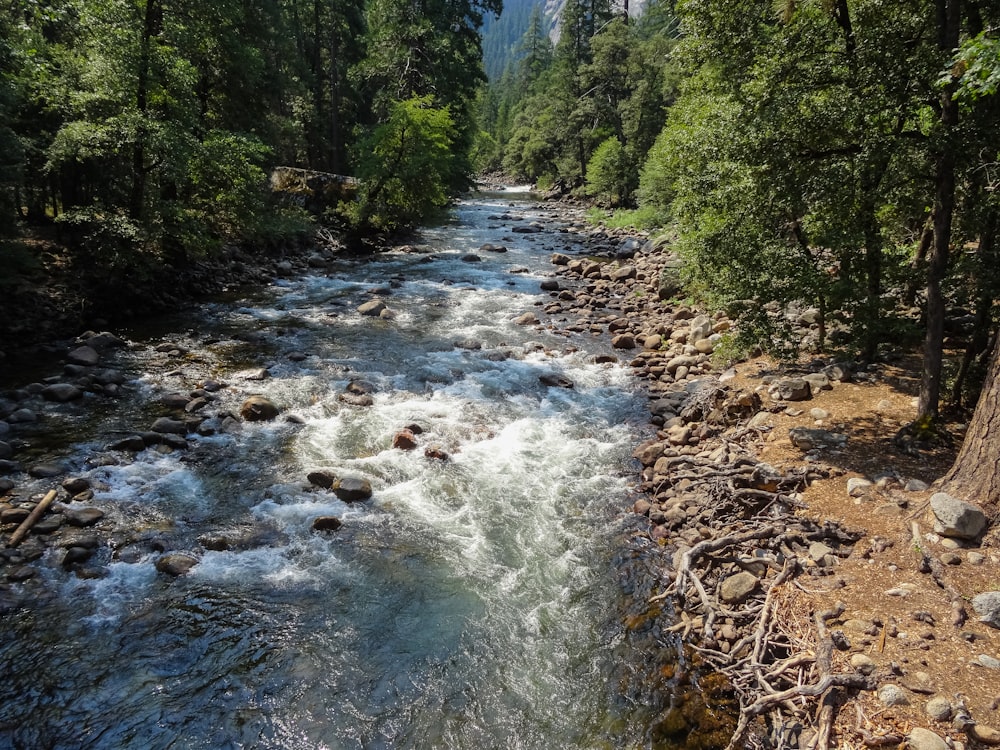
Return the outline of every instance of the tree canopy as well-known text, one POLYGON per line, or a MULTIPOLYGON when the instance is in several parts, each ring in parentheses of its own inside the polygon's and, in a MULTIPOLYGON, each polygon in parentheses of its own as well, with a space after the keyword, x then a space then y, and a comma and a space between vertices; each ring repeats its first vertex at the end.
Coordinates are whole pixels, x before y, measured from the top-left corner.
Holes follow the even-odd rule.
MULTIPOLYGON (((375 174, 373 138, 383 144, 410 102, 419 99, 421 113, 447 113, 446 146, 421 155, 436 161, 427 172, 444 181, 426 196, 410 194, 387 201, 387 184, 361 193, 375 202, 353 214, 378 227, 418 222, 443 196, 468 181, 477 89, 483 80, 479 34, 484 12, 499 13, 497 0, 404 2, 400 0, 228 0, 208 4, 179 0, 16 0, 0 21, 0 151, 0 229, 7 235, 52 223, 83 267, 127 270, 151 266, 170 258, 205 255, 226 242, 267 238, 290 225, 265 187, 269 170, 279 164, 345 174, 375 174)), ((422 191, 428 186, 399 175, 396 190, 422 191)))

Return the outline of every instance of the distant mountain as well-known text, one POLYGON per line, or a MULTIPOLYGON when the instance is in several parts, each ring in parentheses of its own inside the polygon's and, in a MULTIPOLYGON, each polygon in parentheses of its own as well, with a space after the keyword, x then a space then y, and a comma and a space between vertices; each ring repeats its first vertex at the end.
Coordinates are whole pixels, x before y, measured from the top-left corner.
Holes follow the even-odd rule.
POLYGON ((490 81, 497 81, 502 75, 507 65, 515 58, 517 46, 529 26, 533 6, 541 0, 504 0, 503 12, 499 18, 491 15, 486 17, 482 30, 482 41, 484 68, 490 81))
MULTIPOLYGON (((559 23, 563 9, 567 0, 505 0, 502 14, 498 17, 490 15, 485 18, 482 30, 484 67, 490 81, 496 81, 501 77, 506 67, 515 57, 518 44, 529 26, 533 5, 540 4, 549 29, 549 35, 553 42, 558 41, 559 31, 559 23)), ((641 13, 648 0, 628 0, 630 14, 634 16, 641 13)), ((616 5, 622 8, 624 0, 617 0, 616 5)))

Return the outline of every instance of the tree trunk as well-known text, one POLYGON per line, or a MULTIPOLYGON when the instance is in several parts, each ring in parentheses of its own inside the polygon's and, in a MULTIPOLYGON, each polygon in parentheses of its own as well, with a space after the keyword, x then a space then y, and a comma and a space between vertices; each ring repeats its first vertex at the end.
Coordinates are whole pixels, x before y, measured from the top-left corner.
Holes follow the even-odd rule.
MULTIPOLYGON (((918 421, 925 423, 936 421, 939 413, 943 351, 945 303, 941 286, 948 269, 956 180, 956 134, 959 116, 958 106, 953 97, 956 84, 954 80, 940 95, 940 118, 943 134, 936 161, 935 195, 932 221, 934 235, 928 258, 927 277, 927 326, 923 357, 923 373, 918 405, 918 421)), ((958 46, 960 25, 960 0, 938 0, 939 48, 945 54, 949 54, 958 46)))
POLYGON ((913 258, 910 265, 912 276, 907 282, 903 296, 903 304, 912 306, 916 299, 916 295, 919 285, 919 279, 925 263, 930 246, 934 236, 934 230, 932 221, 927 221, 924 226, 913 258))
POLYGON ((990 343, 990 332, 993 308, 997 257, 996 238, 998 215, 996 211, 990 211, 985 221, 985 227, 980 236, 977 265, 979 269, 977 276, 978 293, 972 334, 968 343, 953 386, 951 398, 953 404, 960 408, 963 404, 964 389, 967 377, 977 356, 988 351, 990 343))
POLYGON ((1000 441, 996 437, 1000 432, 1000 346, 995 344, 991 362, 983 389, 960 451, 952 467, 944 479, 943 490, 959 498, 982 505, 993 517, 1000 509, 1000 471, 996 471, 1000 463, 1000 441))
POLYGON ((158 34, 162 17, 161 0, 146 0, 138 65, 136 93, 136 108, 139 122, 132 150, 132 181, 129 204, 129 216, 134 220, 138 220, 142 215, 145 198, 147 179, 146 156, 146 146, 147 130, 145 121, 148 105, 150 65, 152 39, 158 34))

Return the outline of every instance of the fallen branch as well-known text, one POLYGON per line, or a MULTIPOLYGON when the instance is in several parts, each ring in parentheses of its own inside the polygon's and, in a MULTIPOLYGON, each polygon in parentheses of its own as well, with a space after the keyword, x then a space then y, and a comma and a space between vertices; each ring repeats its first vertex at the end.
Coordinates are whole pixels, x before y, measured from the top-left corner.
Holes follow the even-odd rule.
POLYGON ((18 527, 11 536, 7 543, 8 547, 15 547, 19 545, 23 539, 42 516, 57 496, 57 490, 50 490, 22 523, 18 527))

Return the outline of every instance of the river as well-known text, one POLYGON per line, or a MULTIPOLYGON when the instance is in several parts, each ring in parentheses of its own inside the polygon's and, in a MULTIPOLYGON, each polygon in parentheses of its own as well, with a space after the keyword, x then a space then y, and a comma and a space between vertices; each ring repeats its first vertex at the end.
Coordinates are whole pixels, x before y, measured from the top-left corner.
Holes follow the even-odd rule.
MULTIPOLYGON (((90 484, 113 532, 80 577, 60 567, 57 549, 48 550, 31 585, 38 596, 2 616, 0 745, 22 748, 629 748, 650 746, 649 725, 658 708, 641 685, 645 660, 623 623, 652 583, 635 570, 642 548, 629 513, 635 469, 629 454, 646 430, 645 402, 624 364, 594 362, 609 351, 606 337, 515 324, 516 317, 551 299, 538 286, 550 271, 549 254, 570 244, 572 236, 527 196, 501 193, 459 203, 444 224, 422 231, 411 252, 389 252, 372 259, 343 258, 325 272, 289 279, 125 332, 132 345, 114 354, 114 365, 129 375, 122 398, 53 407, 31 438, 90 484), (189 450, 148 449, 131 456, 105 448, 123 433, 149 428, 164 394, 191 391, 209 378, 223 385, 204 414, 234 413, 249 394, 261 394, 283 407, 280 419, 189 437, 189 450), (305 479, 316 468, 371 482, 373 499, 348 505, 305 479), (153 567, 164 550, 189 551, 200 561, 186 576, 169 577, 153 567), (369 384, 373 405, 348 405, 339 397, 353 380, 369 384), (393 318, 363 317, 355 310, 374 295, 384 300, 393 318), (393 449, 393 437, 407 425, 419 426, 417 450, 393 449), (317 516, 335 516, 344 524, 334 533, 311 530, 317 516), (544 232, 511 234, 512 224, 545 221, 544 232), (505 254, 478 251, 487 241, 508 246, 505 254), (447 461, 424 456, 428 446, 448 454, 447 461)), ((25 480, 19 490, 42 492, 53 480, 25 480)))

